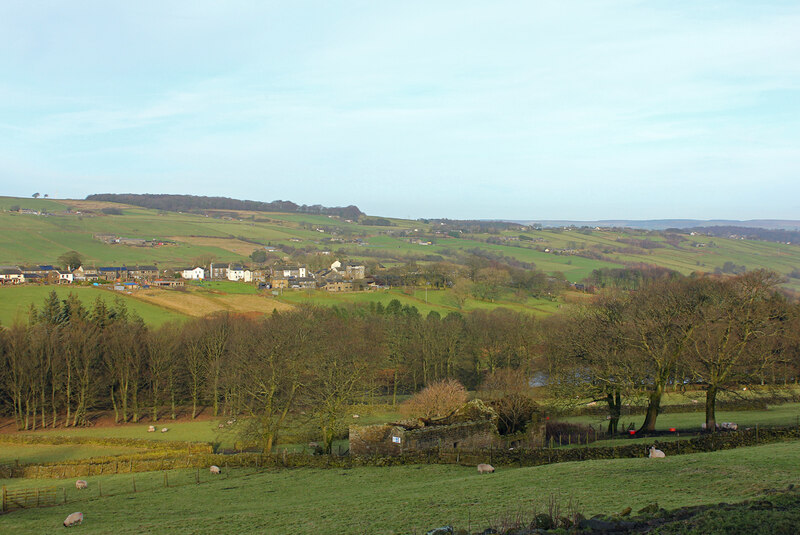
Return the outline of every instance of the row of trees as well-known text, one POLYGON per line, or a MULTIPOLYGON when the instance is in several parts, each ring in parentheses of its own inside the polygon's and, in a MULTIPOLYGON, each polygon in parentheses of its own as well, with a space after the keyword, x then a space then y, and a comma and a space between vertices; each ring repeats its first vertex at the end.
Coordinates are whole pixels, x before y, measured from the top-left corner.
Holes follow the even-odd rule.
POLYGON ((643 430, 653 430, 665 390, 698 384, 706 389, 706 423, 714 429, 716 398, 720 392, 754 382, 798 381, 800 348, 800 308, 787 302, 776 290, 777 276, 761 270, 734 277, 664 278, 644 281, 636 292, 608 291, 589 304, 544 320, 502 309, 441 316, 434 311, 426 316, 398 302, 350 308, 302 308, 257 319, 221 315, 153 328, 127 311, 121 300, 110 306, 98 299, 88 310, 74 295, 61 301, 54 292, 40 307, 32 307, 29 322, 0 330, 0 411, 14 417, 20 428, 84 425, 91 410, 112 410, 117 423, 177 416, 183 406, 195 417, 204 409, 215 416, 242 415, 241 433, 269 451, 292 419, 313 419, 326 448, 343 429, 345 413, 351 405, 381 394, 395 402, 399 393, 414 393, 439 380, 456 379, 468 388, 490 391, 529 392, 533 385, 546 387, 551 400, 605 400, 610 411, 609 431, 616 431, 623 401, 644 397, 648 406, 643 430))
POLYGON ((14 417, 20 429, 86 424, 89 410, 112 410, 117 422, 136 422, 147 416, 152 422, 166 416, 176 418, 181 406, 190 406, 193 418, 205 407, 214 415, 249 415, 247 435, 258 440, 266 450, 272 447, 288 418, 302 413, 314 418, 327 446, 341 429, 342 417, 350 404, 380 393, 396 399, 397 393, 414 392, 435 381, 451 376, 474 388, 484 375, 502 367, 525 368, 536 356, 539 331, 532 317, 503 310, 443 317, 434 312, 424 317, 415 309, 393 301, 389 305, 350 309, 304 308, 255 320, 226 314, 152 329, 127 311, 121 300, 110 306, 98 299, 89 310, 73 295, 62 301, 53 292, 42 306, 32 308, 28 325, 16 324, 0 331, 0 410, 14 417))
POLYGON ((553 391, 563 399, 590 396, 608 403, 610 419, 609 432, 616 432, 623 398, 643 396, 648 404, 642 430, 653 432, 663 396, 668 387, 682 388, 688 385, 701 385, 706 391, 706 426, 714 430, 716 400, 720 392, 756 382, 776 382, 778 374, 784 381, 797 381, 800 323, 798 307, 787 302, 777 290, 779 276, 769 271, 755 271, 734 277, 661 278, 643 281, 636 292, 613 292, 602 294, 593 304, 551 320, 547 339, 548 381, 553 391))

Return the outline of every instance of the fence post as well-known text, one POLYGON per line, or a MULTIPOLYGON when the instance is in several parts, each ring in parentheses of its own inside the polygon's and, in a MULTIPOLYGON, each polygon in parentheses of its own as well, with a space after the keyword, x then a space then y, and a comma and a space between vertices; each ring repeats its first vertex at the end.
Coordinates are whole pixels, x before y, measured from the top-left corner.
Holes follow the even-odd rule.
POLYGON ((164 486, 165 488, 168 487, 168 475, 166 471, 163 472, 164 478, 164 486))
POLYGON ((7 503, 7 489, 5 485, 3 485, 2 488, 2 502, 0 506, 0 512, 4 512, 6 511, 7 503))
POLYGON ((98 481, 98 484, 99 494, 102 498, 103 495, 102 492, 102 488, 101 481, 98 481))
POLYGON ((63 503, 66 504, 67 502, 66 491, 66 487, 65 487, 61 490, 63 490, 63 503))
POLYGON ((197 468, 196 471, 196 484, 198 484, 200 483, 199 472, 199 468, 197 468))
POLYGON ((135 475, 132 475, 133 491, 135 493, 137 492, 136 487, 135 479, 135 475))

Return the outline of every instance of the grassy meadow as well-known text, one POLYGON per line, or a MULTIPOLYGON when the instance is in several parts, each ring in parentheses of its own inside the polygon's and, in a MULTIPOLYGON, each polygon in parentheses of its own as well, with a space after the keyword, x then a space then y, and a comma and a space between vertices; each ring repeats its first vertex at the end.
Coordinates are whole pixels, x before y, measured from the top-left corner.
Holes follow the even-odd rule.
POLYGON ((4 480, 9 488, 57 485, 60 495, 78 501, 50 508, 19 511, 0 517, 0 530, 17 534, 37 534, 58 529, 65 516, 74 511, 83 511, 85 519, 80 531, 88 533, 276 533, 419 533, 447 524, 477 530, 499 522, 505 516, 541 509, 552 496, 565 508, 570 500, 583 515, 618 512, 629 506, 635 511, 654 501, 664 508, 738 501, 759 496, 765 490, 800 483, 800 441, 657 459, 643 458, 577 462, 522 468, 500 467, 495 474, 479 475, 472 466, 434 465, 340 469, 301 469, 255 472, 251 470, 227 471, 215 479, 203 471, 200 485, 194 484, 195 470, 168 472, 167 479, 175 487, 164 488, 164 474, 157 472, 135 475, 138 494, 132 494, 132 475, 91 477, 87 491, 75 491, 73 480, 4 480), (98 486, 105 493, 119 495, 99 497, 98 486))
POLYGON ((7 326, 12 324, 16 321, 27 322, 30 305, 41 306, 51 291, 55 291, 61 299, 65 299, 73 292, 87 308, 91 308, 98 297, 104 300, 108 305, 113 306, 116 299, 121 299, 125 304, 130 312, 138 314, 149 324, 157 326, 170 321, 181 321, 187 319, 185 314, 137 299, 123 292, 117 292, 103 287, 70 285, 8 285, 0 287, 0 324, 7 326))

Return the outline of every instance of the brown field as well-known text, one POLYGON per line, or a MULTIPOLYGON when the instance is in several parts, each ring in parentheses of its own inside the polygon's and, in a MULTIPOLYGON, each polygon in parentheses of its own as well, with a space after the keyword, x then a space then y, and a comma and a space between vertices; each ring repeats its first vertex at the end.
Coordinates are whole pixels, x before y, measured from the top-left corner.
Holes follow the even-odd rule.
POLYGON ((248 295, 201 292, 189 287, 186 291, 155 289, 141 290, 134 293, 132 297, 149 303, 193 317, 200 317, 223 311, 249 315, 272 313, 275 308, 279 311, 290 310, 293 306, 261 295, 248 295))
POLYGON ((54 201, 71 207, 72 209, 80 211, 95 211, 110 207, 123 209, 136 208, 126 204, 101 201, 93 201, 69 199, 53 199, 54 201))
POLYGON ((178 236, 172 236, 167 238, 178 242, 187 243, 192 245, 214 247, 229 251, 247 257, 256 249, 260 247, 255 244, 246 242, 233 238, 196 237, 178 236))

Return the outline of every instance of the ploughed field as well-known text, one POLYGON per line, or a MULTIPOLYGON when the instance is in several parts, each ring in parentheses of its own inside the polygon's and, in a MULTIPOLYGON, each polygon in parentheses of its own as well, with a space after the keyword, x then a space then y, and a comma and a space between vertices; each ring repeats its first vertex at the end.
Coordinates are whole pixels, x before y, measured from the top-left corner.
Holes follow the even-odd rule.
POLYGON ((258 472, 248 469, 212 476, 204 471, 199 485, 194 482, 198 474, 193 470, 168 472, 169 488, 164 488, 164 473, 135 474, 138 493, 131 493, 131 474, 88 478, 89 490, 76 491, 73 480, 6 480, 0 482, 13 488, 54 485, 67 490, 68 505, 20 511, 0 517, 0 533, 35 534, 57 531, 67 514, 81 510, 85 519, 80 531, 87 533, 362 533, 419 533, 447 523, 477 531, 514 512, 528 511, 554 497, 565 507, 569 499, 583 515, 618 512, 629 506, 635 511, 655 501, 664 508, 737 501, 760 496, 763 490, 800 483, 800 441, 657 459, 640 458, 577 462, 522 468, 499 467, 494 474, 479 475, 474 467, 436 465, 339 469, 299 469, 258 472), (120 493, 100 498, 98 487, 106 494, 120 493))

